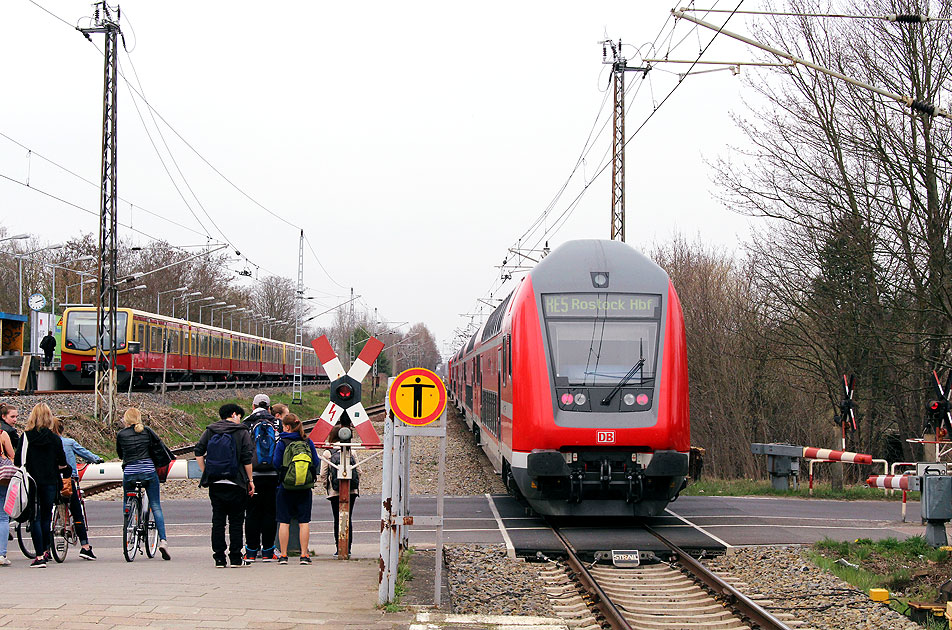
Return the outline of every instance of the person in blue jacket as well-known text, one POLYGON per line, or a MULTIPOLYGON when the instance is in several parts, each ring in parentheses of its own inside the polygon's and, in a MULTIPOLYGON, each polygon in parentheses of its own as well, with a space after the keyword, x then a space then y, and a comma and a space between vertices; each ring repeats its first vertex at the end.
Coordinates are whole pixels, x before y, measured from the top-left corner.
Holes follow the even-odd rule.
POLYGON ((96 557, 88 540, 84 503, 81 498, 77 463, 76 459, 77 455, 90 463, 103 463, 103 459, 82 446, 74 439, 63 435, 64 424, 61 418, 55 418, 54 429, 61 439, 66 460, 71 468, 71 479, 72 491, 69 508, 74 521, 74 528, 82 546, 79 555, 83 559, 93 561, 96 557))
POLYGON ((309 553, 309 523, 311 518, 312 498, 312 491, 317 475, 319 458, 314 444, 306 436, 300 419, 294 413, 289 413, 282 418, 282 431, 275 445, 272 459, 279 472, 276 496, 276 516, 279 527, 278 533, 280 548, 279 564, 288 564, 288 545, 291 519, 299 522, 299 536, 301 551, 300 564, 305 565, 311 564, 309 553), (308 473, 302 484, 296 484, 294 488, 288 488, 288 468, 284 463, 284 455, 288 445, 300 441, 306 441, 311 460, 307 468, 308 473))

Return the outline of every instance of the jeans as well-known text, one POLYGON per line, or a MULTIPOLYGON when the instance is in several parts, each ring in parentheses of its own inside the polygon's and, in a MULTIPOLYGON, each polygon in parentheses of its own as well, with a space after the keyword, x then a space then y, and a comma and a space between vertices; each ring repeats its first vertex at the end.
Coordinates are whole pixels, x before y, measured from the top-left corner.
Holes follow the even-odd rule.
MULTIPOLYGON (((339 538, 339 496, 332 496, 327 498, 330 500, 333 517, 334 533, 334 544, 336 548, 339 538)), ((348 553, 352 549, 354 534, 352 521, 354 505, 358 495, 350 494, 350 501, 349 522, 349 542, 348 553)))
MULTIPOLYGON (((160 540, 167 540, 164 518, 160 501, 160 490, 158 476, 154 471, 150 473, 141 473, 126 475, 123 476, 123 487, 124 493, 133 491, 137 480, 142 482, 147 494, 152 515, 155 521, 160 540)), ((125 493, 123 499, 123 507, 125 510, 126 500, 125 493)))
POLYGON ((277 475, 260 475, 254 477, 255 494, 248 499, 245 527, 246 539, 245 543, 248 550, 273 550, 277 527, 275 498, 278 479, 277 475))
POLYGON ((213 556, 216 561, 224 561, 226 549, 225 527, 227 518, 230 542, 228 554, 233 565, 240 565, 243 561, 242 541, 245 510, 247 499, 247 490, 240 486, 231 484, 212 483, 209 487, 209 494, 212 510, 212 521, 211 540, 213 556))
POLYGON ((7 556, 7 550, 9 530, 9 517, 3 509, 2 507, 6 497, 8 485, 0 485, 0 556, 7 556))
POLYGON ((52 511, 56 497, 62 488, 60 484, 36 484, 36 509, 33 516, 31 527, 31 536, 37 556, 41 556, 44 552, 48 551, 52 542, 52 511))

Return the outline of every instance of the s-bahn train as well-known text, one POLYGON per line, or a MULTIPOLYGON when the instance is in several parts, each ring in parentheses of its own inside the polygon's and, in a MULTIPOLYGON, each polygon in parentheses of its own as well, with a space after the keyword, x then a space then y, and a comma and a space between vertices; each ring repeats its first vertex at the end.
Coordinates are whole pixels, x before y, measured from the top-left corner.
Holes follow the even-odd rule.
MULTIPOLYGON (((116 360, 119 384, 128 383, 131 377, 135 387, 161 381, 164 368, 167 382, 189 381, 292 380, 294 371, 294 345, 284 342, 128 308, 117 309, 116 360), (163 338, 167 339, 168 351, 163 352, 163 338)), ((67 308, 63 316, 61 353, 62 357, 61 372, 73 387, 94 387, 97 322, 97 312, 94 307, 67 308)), ((303 346, 302 374, 305 380, 326 379, 326 373, 318 363, 313 347, 303 346)))
POLYGON ((450 389, 467 422, 509 490, 522 494, 536 513, 555 516, 648 516, 660 514, 682 489, 689 469, 690 435, 687 358, 683 317, 679 298, 665 270, 622 241, 575 240, 556 248, 522 279, 517 288, 497 307, 480 330, 453 356, 448 365, 450 389))

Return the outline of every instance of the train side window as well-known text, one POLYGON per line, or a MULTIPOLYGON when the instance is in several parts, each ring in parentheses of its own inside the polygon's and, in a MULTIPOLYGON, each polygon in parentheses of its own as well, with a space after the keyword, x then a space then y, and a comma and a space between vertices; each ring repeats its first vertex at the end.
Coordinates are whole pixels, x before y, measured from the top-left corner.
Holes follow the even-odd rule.
POLYGON ((511 339, 511 335, 506 335, 508 350, 508 356, 507 373, 510 379, 512 378, 512 356, 513 352, 511 339))
MULTIPOLYGON (((137 327, 137 333, 136 340, 142 342, 144 341, 144 325, 140 323, 137 327)), ((144 351, 148 351, 147 348, 143 348, 144 351)))
POLYGON ((162 352, 162 329, 158 326, 150 326, 150 347, 152 352, 162 352))

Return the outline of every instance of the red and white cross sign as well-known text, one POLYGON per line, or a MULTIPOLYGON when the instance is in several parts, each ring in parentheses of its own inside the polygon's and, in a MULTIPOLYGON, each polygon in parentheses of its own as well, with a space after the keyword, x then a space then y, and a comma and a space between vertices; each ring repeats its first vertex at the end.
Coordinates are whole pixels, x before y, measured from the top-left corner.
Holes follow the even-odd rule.
MULTIPOLYGON (((331 346, 326 336, 322 336, 312 341, 312 345, 329 379, 333 382, 345 375, 342 363, 331 346)), ((346 375, 359 382, 365 377, 385 345, 372 336, 366 343, 346 375)), ((364 445, 378 445, 382 444, 361 402, 358 401, 346 410, 356 431, 364 445)), ((338 422, 344 411, 341 407, 330 401, 308 437, 317 445, 323 444, 332 429, 338 422)))

